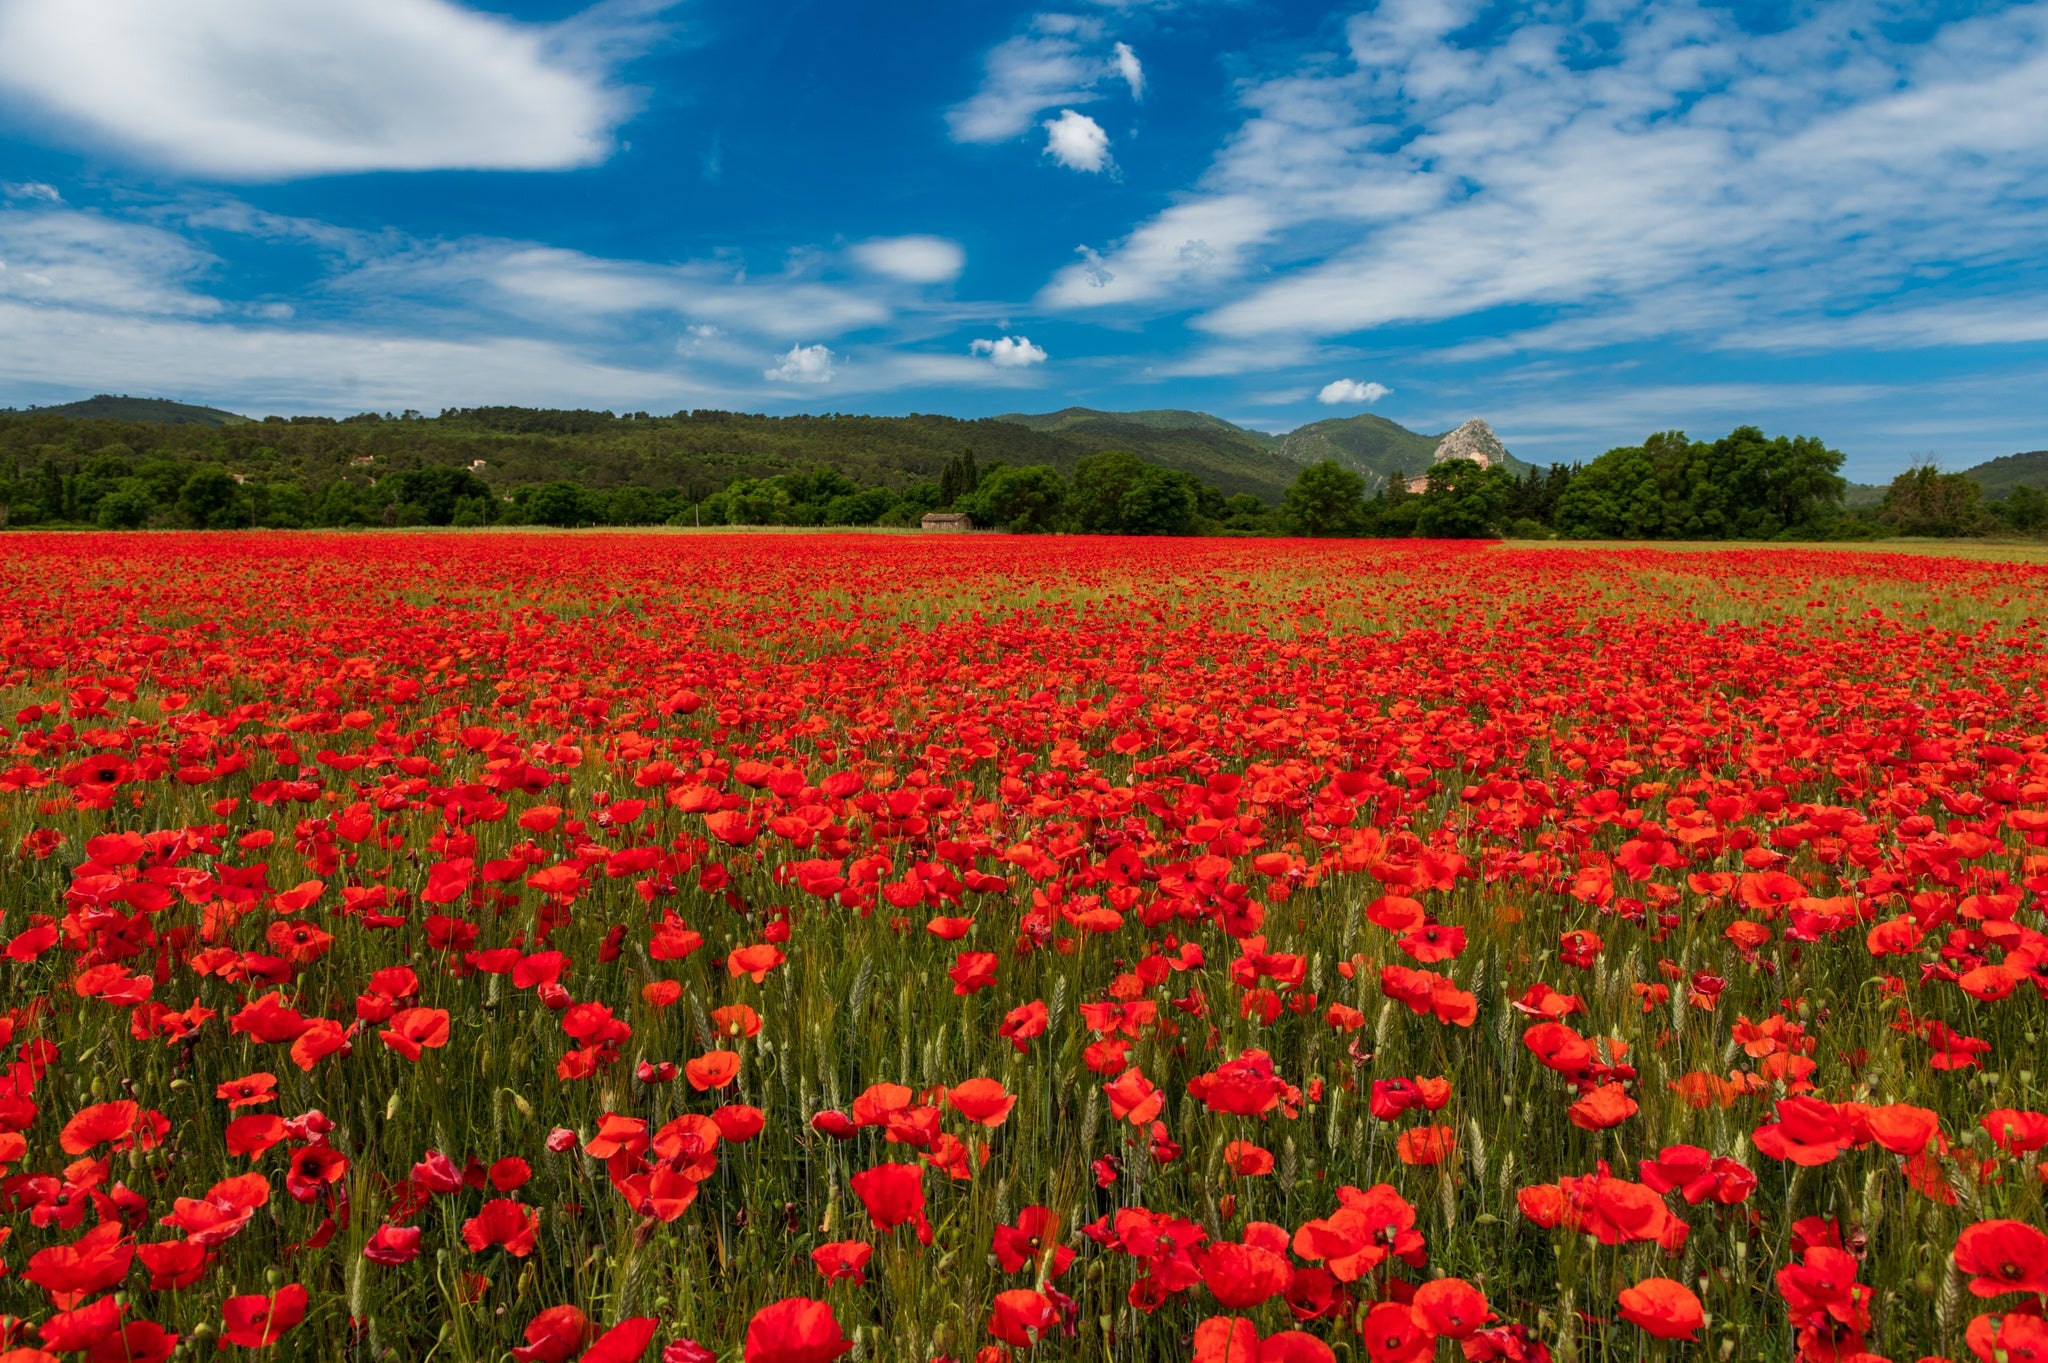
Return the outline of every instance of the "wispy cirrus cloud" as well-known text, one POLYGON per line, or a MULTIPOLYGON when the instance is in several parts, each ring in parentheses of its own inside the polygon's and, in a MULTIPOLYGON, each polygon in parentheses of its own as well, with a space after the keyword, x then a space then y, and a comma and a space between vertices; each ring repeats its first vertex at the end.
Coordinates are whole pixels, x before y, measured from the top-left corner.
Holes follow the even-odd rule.
POLYGON ((962 330, 991 319, 922 286, 958 269, 959 247, 938 237, 877 238, 840 253, 823 249, 796 253, 785 270, 751 274, 737 255, 674 263, 604 257, 539 243, 479 237, 427 242, 260 211, 234 200, 203 196, 110 214, 37 203, 0 211, 0 384, 31 399, 95 388, 197 393, 263 410, 339 410, 497 401, 624 404, 634 408, 786 401, 804 392, 881 393, 916 386, 1012 388, 1045 359, 1044 348, 1008 335, 972 357, 962 330), (318 275, 286 293, 248 294, 230 261, 246 259, 249 242, 267 250, 318 247, 318 275))
POLYGON ((2016 4, 1900 38, 1875 0, 1821 4, 1778 32, 1745 31, 1721 7, 1663 1, 1613 7, 1609 40, 1597 48, 1565 9, 1539 4, 1501 28, 1475 0, 1389 0, 1348 23, 1346 50, 1244 86, 1245 115, 1196 187, 1117 242, 1054 274, 1040 301, 1059 310, 1183 311, 1196 303, 1195 327, 1223 339, 1326 338, 1519 308, 1523 315, 1464 354, 1506 354, 1521 345, 1597 344, 1673 333, 1769 344, 1838 333, 1843 315, 1896 306, 1902 289, 1925 295, 1910 311, 1930 332, 2032 333, 2023 316, 1972 329, 1949 311, 1971 294, 1973 272, 1995 269, 2009 294, 2012 268, 2035 262, 2030 301, 2048 297, 2038 252, 2048 208, 2048 8, 2016 4))

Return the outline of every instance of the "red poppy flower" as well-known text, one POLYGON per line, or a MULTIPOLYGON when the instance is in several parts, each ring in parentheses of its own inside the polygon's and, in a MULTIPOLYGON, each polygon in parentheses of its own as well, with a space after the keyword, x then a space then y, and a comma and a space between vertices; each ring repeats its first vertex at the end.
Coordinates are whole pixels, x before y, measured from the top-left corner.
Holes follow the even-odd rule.
POLYGON ((947 1091, 946 1103, 969 1120, 991 1129, 1002 1126, 1018 1101, 1015 1096, 1007 1093, 999 1081, 987 1078, 968 1079, 947 1091))
POLYGON ((1463 1341, 1495 1317, 1483 1293, 1460 1278, 1439 1278, 1424 1284, 1416 1290, 1411 1306, 1420 1323, 1436 1335, 1463 1341))
POLYGON ((496 1245, 513 1257, 522 1258, 533 1252, 540 1221, 540 1212, 510 1199, 499 1198, 486 1202, 478 1215, 465 1221, 462 1227, 462 1239, 472 1252, 481 1253, 496 1245))
POLYGON ((1626 1120, 1639 1110, 1636 1102, 1619 1084, 1605 1084, 1594 1088, 1570 1106, 1567 1116, 1573 1125, 1588 1131, 1608 1130, 1626 1120))
POLYGON ((727 957, 727 970, 733 978, 746 977, 756 984, 762 983, 767 973, 784 962, 787 956, 773 944, 758 944, 734 949, 727 957))
POLYGON ((525 1327, 523 1334, 527 1344, 511 1348, 512 1357, 520 1363, 564 1363, 581 1351, 591 1335, 591 1327, 584 1313, 574 1305, 561 1305, 542 1310, 525 1327))
POLYGON ((1291 1279, 1292 1269, 1284 1255, 1267 1248, 1228 1242, 1220 1242, 1206 1248, 1200 1260, 1202 1280, 1218 1303, 1230 1311, 1255 1307, 1283 1292, 1291 1279))
POLYGON ((135 1255, 135 1246, 126 1239, 120 1222, 107 1222, 95 1227, 70 1244, 54 1246, 33 1254, 20 1278, 43 1288, 60 1308, 70 1308, 91 1294, 113 1287, 125 1278, 135 1255))
POLYGON ((286 1176, 287 1192, 297 1201, 310 1202, 320 1195, 322 1190, 337 1183, 346 1176, 350 1166, 348 1158, 323 1142, 304 1146, 294 1151, 286 1176))
POLYGON ((876 1166, 852 1175, 851 1186, 879 1230, 887 1232, 907 1222, 913 1224, 922 1243, 930 1243, 932 1234, 925 1212, 925 1196, 922 1184, 923 1169, 920 1165, 891 1163, 876 1166))
POLYGON ((1432 1166, 1440 1164, 1455 1153, 1458 1143, 1456 1129, 1445 1124, 1413 1128, 1402 1133, 1396 1143, 1396 1153, 1402 1163, 1413 1166, 1432 1166))
POLYGON ((75 1155, 82 1154, 103 1143, 122 1141, 135 1127, 140 1115, 140 1106, 132 1101, 118 1100, 84 1107, 67 1122, 60 1134, 59 1147, 67 1154, 75 1155))
POLYGON ((970 995, 992 986, 995 982, 998 959, 993 952, 963 952, 958 955, 955 965, 946 972, 954 982, 954 994, 963 996, 970 995))
POLYGON ((852 1342, 845 1337, 828 1303, 800 1297, 786 1297, 760 1310, 749 1320, 744 1343, 744 1363, 832 1363, 852 1348, 852 1342))
POLYGON ((1975 1356, 1984 1363, 2048 1363, 2048 1321, 2033 1315, 1984 1313, 1974 1318, 1966 1329, 1965 1342, 1975 1356))
POLYGON ((203 1244, 188 1239, 163 1242, 138 1244, 136 1248, 137 1254, 150 1274, 151 1291, 174 1291, 197 1282, 210 1266, 212 1259, 211 1251, 203 1244))
POLYGON ((1109 1096, 1113 1118, 1125 1120, 1138 1127, 1153 1120, 1164 1109, 1165 1095, 1136 1066, 1123 1071, 1116 1080, 1103 1086, 1103 1091, 1109 1096))
POLYGON ((1434 1356, 1437 1339, 1409 1307, 1390 1301, 1382 1301, 1367 1313, 1361 1332, 1368 1358, 1374 1363, 1417 1363, 1434 1356))
POLYGON ((1272 1153, 1257 1145, 1243 1140, 1233 1140, 1225 1146, 1223 1156, 1226 1166, 1239 1176, 1250 1177, 1262 1176, 1271 1173, 1276 1166, 1272 1153))
POLYGON ((1968 1285, 1974 1295, 1989 1298, 2016 1291, 2048 1296, 2048 1235, 2030 1225, 2014 1220, 1980 1221, 1963 1231, 1953 1251, 1957 1268, 1974 1276, 1968 1285))
POLYGON ((1045 1033, 1049 1020, 1049 1009, 1042 1000, 1032 1000, 1010 1010, 998 1030, 998 1034, 1011 1042, 1014 1049, 1021 1054, 1028 1050, 1027 1042, 1045 1033))
POLYGON ((1777 1122, 1760 1127, 1753 1133, 1753 1142, 1759 1152, 1771 1158, 1808 1166, 1828 1163, 1854 1142, 1853 1131, 1834 1106, 1818 1099, 1796 1097, 1779 1100, 1776 1104, 1777 1122))
POLYGON ((290 1284, 269 1295, 258 1294, 230 1297, 224 1303, 222 1309, 226 1328, 221 1337, 223 1342, 247 1348, 265 1348, 276 1342, 301 1322, 308 1308, 309 1296, 306 1288, 298 1284, 290 1284))
POLYGON ((813 1250, 811 1256, 813 1262, 828 1284, 844 1279, 859 1287, 866 1283, 865 1269, 873 1254, 873 1246, 863 1241, 835 1241, 820 1246, 813 1250))
POLYGON ((1621 1318, 1639 1327, 1654 1338, 1697 1340, 1697 1332, 1704 1320, 1702 1306, 1697 1296, 1681 1283, 1661 1277, 1650 1277, 1620 1291, 1618 1298, 1621 1318))
POLYGON ((387 1224, 380 1226, 365 1245, 362 1256, 374 1263, 389 1266, 400 1266, 420 1256, 423 1231, 418 1227, 400 1227, 387 1224))
POLYGON ((622 1320, 597 1337, 577 1363, 638 1363, 645 1353, 659 1324, 656 1317, 634 1317, 622 1320))
POLYGON ((62 1354, 94 1349, 110 1339, 118 1339, 124 1306, 110 1295, 78 1308, 61 1312, 46 1319, 37 1329, 46 1350, 62 1354))
POLYGON ((728 1087, 736 1080, 740 1069, 740 1056, 737 1052, 718 1050, 709 1052, 688 1062, 684 1068, 685 1075, 692 1088, 700 1092, 728 1087))
POLYGON ((998 1293, 995 1298, 988 1327, 989 1333, 1006 1344, 1016 1348, 1031 1348, 1058 1326, 1061 1316, 1058 1308, 1045 1294, 1029 1289, 1011 1289, 998 1293))
POLYGON ((418 1061, 424 1049, 438 1049, 447 1046, 450 1033, 450 1015, 446 1010, 427 1008, 410 1008, 394 1014, 379 1035, 384 1044, 407 1060, 418 1061))

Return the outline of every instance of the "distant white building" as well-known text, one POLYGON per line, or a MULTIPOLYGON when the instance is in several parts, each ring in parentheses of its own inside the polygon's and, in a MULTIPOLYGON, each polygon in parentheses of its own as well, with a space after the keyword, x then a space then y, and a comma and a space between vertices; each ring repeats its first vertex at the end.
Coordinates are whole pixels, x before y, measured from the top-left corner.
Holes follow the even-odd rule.
POLYGON ((934 512, 924 513, 919 526, 922 530, 952 531, 968 531, 973 529, 972 518, 963 512, 934 512))

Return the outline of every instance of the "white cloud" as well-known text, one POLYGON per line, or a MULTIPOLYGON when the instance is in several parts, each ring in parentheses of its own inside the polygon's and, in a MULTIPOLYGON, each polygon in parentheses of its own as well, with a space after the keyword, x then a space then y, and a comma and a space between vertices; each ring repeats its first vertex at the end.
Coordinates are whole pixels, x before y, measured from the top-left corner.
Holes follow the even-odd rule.
POLYGON ((375 299, 464 297, 471 308, 496 308, 536 322, 563 327, 589 326, 646 314, 665 313, 762 335, 801 330, 828 335, 887 322, 894 312, 885 300, 862 291, 798 276, 750 277, 732 265, 714 261, 672 265, 597 257, 561 248, 485 239, 402 250, 364 264, 337 279, 332 287, 357 297, 375 299))
POLYGON ((0 0, 0 86, 98 140, 177 170, 228 180, 266 180, 332 173, 449 168, 554 169, 591 164, 608 154, 611 130, 628 109, 602 63, 623 56, 616 29, 639 32, 648 5, 604 6, 564 26, 522 24, 442 0, 196 0, 0 0))
MULTIPOLYGON (((0 207, 0 401, 59 401, 97 391, 159 391, 197 396, 250 410, 324 412, 488 404, 617 405, 637 409, 784 403, 829 381, 832 393, 871 394, 921 387, 1029 386, 1043 350, 1020 336, 982 355, 934 353, 922 346, 955 327, 961 309, 898 283, 849 286, 793 272, 749 277, 735 260, 676 264, 607 259, 530 243, 478 240, 425 244, 202 203, 151 209, 149 222, 65 209, 0 207), (202 246, 198 232, 235 231, 279 241, 334 243, 316 258, 321 273, 288 290, 266 275, 257 291, 246 290, 230 264, 202 246), (859 365, 846 365, 824 338, 788 347, 764 372, 762 356, 794 335, 829 338, 851 329, 868 337, 859 365)), ((832 257, 809 254, 803 268, 829 268, 832 257)))
POLYGON ((986 355, 997 368, 1025 368, 1044 363, 1048 357, 1048 352, 1025 337, 1004 336, 996 339, 976 339, 971 343, 970 352, 976 355, 986 355))
MULTIPOLYGON (((0 211, 0 297, 109 313, 206 315, 222 310, 217 300, 193 292, 189 285, 215 263, 212 257, 186 239, 164 230, 76 211, 0 211)), ((5 349, 24 344, 18 336, 9 335, 5 349)))
POLYGON ((779 357, 779 364, 763 372, 763 377, 776 382, 819 384, 829 382, 833 377, 838 356, 822 343, 806 346, 796 345, 779 357))
POLYGON ((973 96, 947 111, 946 118, 954 142, 994 145, 1025 134, 1041 113, 1054 108, 1091 102, 1101 97, 1101 87, 1121 80, 1135 99, 1143 92, 1143 69, 1129 45, 1120 41, 1104 51, 1102 22, 1089 17, 1055 13, 1035 14, 1028 30, 999 44, 986 55, 983 81, 973 96))
POLYGON ((679 405, 709 405, 730 399, 730 390, 688 374, 607 363, 547 341, 510 337, 440 339, 372 329, 290 328, 165 317, 116 317, 74 309, 32 306, 0 298, 0 331, 9 341, 0 351, 0 380, 11 392, 70 396, 121 390, 182 394, 253 412, 308 413, 479 405, 499 402, 571 406, 614 405, 622 409, 672 410, 679 405))
POLYGON ((1360 382, 1350 379, 1339 379, 1326 384, 1316 395, 1318 402, 1327 405, 1368 405, 1389 394, 1393 390, 1377 382, 1360 382))
POLYGON ((1047 133, 1045 153, 1067 168, 1086 173, 1098 173, 1110 164, 1108 135, 1091 117, 1064 108, 1057 118, 1046 120, 1042 125, 1047 133))
POLYGON ((1048 307, 1202 307, 1197 326, 1253 345, 1522 308, 1513 331, 1481 345, 1484 352, 1686 335, 1724 346, 1774 345, 1773 337, 1842 334, 1841 323, 1910 291, 1920 305, 1907 333, 2022 337, 2048 308, 2038 246, 2047 227, 2048 7, 2022 4, 1901 34, 1886 0, 1820 0, 1777 31, 1751 32, 1725 7, 1700 0, 1606 0, 1600 35, 1548 0, 1475 46, 1458 35, 1482 14, 1478 0, 1385 0, 1349 24, 1347 50, 1243 86, 1246 115, 1193 191, 1087 261, 1058 271, 1040 297, 1048 307), (1973 308, 2000 314, 1972 324, 1973 308))
POLYGON ((53 204, 62 202, 62 196, 54 186, 43 182, 31 181, 0 184, 0 191, 9 199, 47 202, 53 204))
POLYGON ((1134 100, 1142 98, 1145 86, 1145 75, 1141 64, 1134 51, 1126 42, 1116 42, 1112 54, 1112 62, 1118 75, 1125 81, 1134 100))
POLYGON ((924 284, 949 282, 959 276, 965 265, 965 253, 959 243, 929 234, 871 239, 855 245, 850 252, 859 264, 872 272, 905 282, 924 284))
POLYGON ((1040 302, 1054 308, 1092 308, 1184 297, 1185 291, 1233 278, 1243 271, 1256 248, 1273 233, 1278 219, 1272 207, 1254 195, 1209 195, 1169 208, 1140 227, 1107 258, 1091 247, 1080 248, 1081 260, 1060 270, 1041 293, 1040 302))

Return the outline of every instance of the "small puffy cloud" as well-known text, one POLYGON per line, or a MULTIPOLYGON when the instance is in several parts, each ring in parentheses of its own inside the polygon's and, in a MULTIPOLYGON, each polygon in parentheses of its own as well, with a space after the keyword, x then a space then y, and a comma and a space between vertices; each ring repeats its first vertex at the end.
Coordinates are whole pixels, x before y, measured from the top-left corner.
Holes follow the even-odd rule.
POLYGON ((0 190, 8 199, 62 203, 62 197, 55 187, 46 183, 32 181, 0 185, 0 190))
POLYGON ((1145 78, 1142 66, 1134 51, 1127 43, 1117 42, 1113 48, 1112 62, 1117 73, 1127 84, 1133 99, 1141 99, 1145 86, 1145 78))
POLYGON ((994 339, 976 339, 970 344, 971 353, 988 357, 992 364, 999 368, 1020 369, 1044 363, 1048 357, 1048 352, 1025 337, 1004 336, 994 339))
POLYGON ((1064 108, 1057 118, 1045 120, 1042 125, 1047 132, 1046 154, 1068 168, 1085 173, 1100 173, 1110 164, 1108 134, 1091 117, 1064 108))
POLYGON ((830 381, 833 376, 838 356, 824 344, 813 344, 808 346, 796 345, 780 356, 777 366, 763 371, 763 377, 772 381, 811 384, 820 384, 830 381))
POLYGON ((1389 394, 1393 390, 1377 382, 1362 383, 1351 379, 1338 379, 1324 386, 1317 394, 1317 401, 1325 405, 1368 405, 1389 394))
POLYGON ((1073 14, 1043 13, 1033 16, 1028 31, 1000 43, 987 54, 982 83, 973 96, 948 110, 946 116, 953 141, 986 145, 1003 142, 1027 133, 1038 116, 1047 110, 1099 100, 1106 85, 1122 80, 1136 99, 1144 87, 1144 70, 1128 43, 1118 42, 1105 51, 1101 21, 1073 14))
POLYGON ((100 140, 174 169, 226 180, 265 180, 362 171, 446 169, 556 169, 593 164, 609 154, 612 130, 630 107, 610 81, 610 69, 650 37, 645 5, 602 5, 561 25, 521 23, 446 0, 181 0, 0 0, 0 88, 100 140))
POLYGON ((931 235, 908 235, 864 241, 851 248, 853 257, 866 270, 905 282, 925 284, 948 282, 958 277, 965 265, 965 252, 957 242, 931 235))

